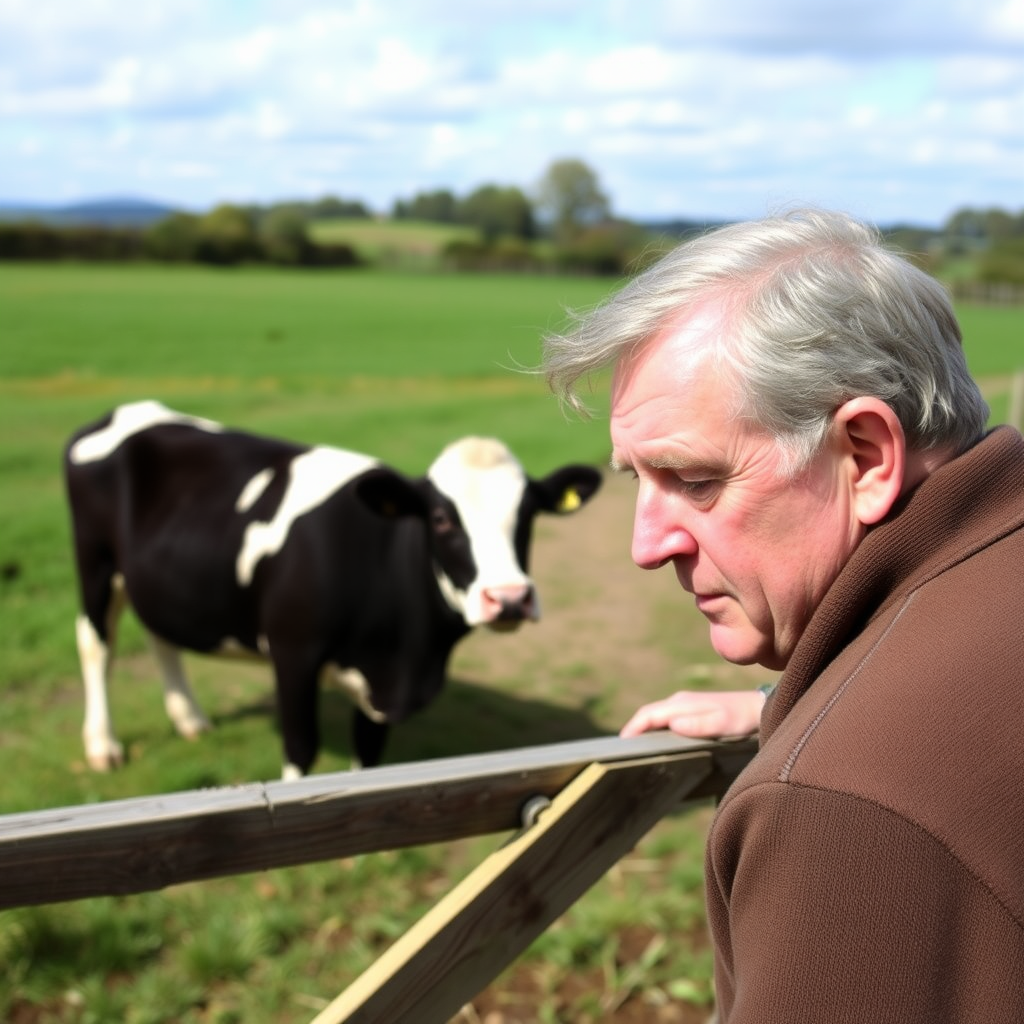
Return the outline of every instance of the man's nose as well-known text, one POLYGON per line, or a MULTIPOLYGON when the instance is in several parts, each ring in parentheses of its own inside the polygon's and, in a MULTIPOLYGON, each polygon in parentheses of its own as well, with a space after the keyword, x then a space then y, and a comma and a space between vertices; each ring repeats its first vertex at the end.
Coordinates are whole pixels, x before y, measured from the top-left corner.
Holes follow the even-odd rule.
POLYGON ((661 567, 676 557, 696 554, 698 548, 696 540, 686 527, 672 514, 669 505, 655 497, 641 494, 637 499, 634 521, 631 555, 635 563, 641 568, 654 570, 661 567))

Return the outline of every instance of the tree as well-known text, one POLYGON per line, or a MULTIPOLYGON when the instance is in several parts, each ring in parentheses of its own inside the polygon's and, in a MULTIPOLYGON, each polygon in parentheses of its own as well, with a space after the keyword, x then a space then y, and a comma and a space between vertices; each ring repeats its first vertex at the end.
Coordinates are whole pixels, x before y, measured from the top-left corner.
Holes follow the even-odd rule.
POLYGON ((344 200, 332 195, 327 195, 310 205, 309 216, 312 220, 352 218, 370 218, 370 212, 363 202, 356 200, 344 200))
POLYGON ((460 202, 458 208, 458 219, 463 223, 477 227, 486 241, 491 242, 503 236, 510 236, 525 239, 533 238, 534 224, 532 207, 524 193, 517 187, 505 187, 489 184, 480 187, 460 202))
POLYGON ((260 256, 260 247, 255 233, 251 211, 231 204, 221 204, 200 218, 198 228, 197 259, 202 262, 225 265, 234 264, 260 256))
POLYGON ((983 215, 985 231, 987 236, 991 242, 995 243, 1021 237, 1021 218, 1016 218, 1008 212, 998 208, 990 208, 985 211, 983 215))
POLYGON ((199 242, 199 230, 200 218, 194 214, 179 212, 162 219, 146 229, 144 243, 147 254, 153 258, 166 261, 191 261, 196 258, 199 242))
POLYGON ((438 190, 433 192, 419 193, 410 201, 397 201, 394 206, 393 215, 396 219, 411 219, 445 223, 453 223, 457 221, 457 200, 450 190, 438 190))
POLYGON ((1011 284, 1019 287, 1024 286, 1024 238, 1008 238, 993 244, 989 250, 980 257, 977 268, 977 276, 980 281, 991 283, 1011 284))
POLYGON ((551 226, 555 238, 561 242, 569 242, 579 235, 583 229, 602 223, 610 217, 610 203, 600 187, 597 175, 580 159, 562 159, 552 163, 537 185, 537 206, 551 226))
POLYGON ((297 265, 306 261, 306 253, 311 244, 307 236, 307 220, 304 209, 296 204, 279 204, 269 210, 260 223, 259 235, 266 258, 275 263, 286 265, 297 265))
POLYGON ((948 252, 953 255, 961 255, 978 250, 986 242, 984 213, 970 208, 963 208, 956 211, 946 222, 945 229, 948 252))

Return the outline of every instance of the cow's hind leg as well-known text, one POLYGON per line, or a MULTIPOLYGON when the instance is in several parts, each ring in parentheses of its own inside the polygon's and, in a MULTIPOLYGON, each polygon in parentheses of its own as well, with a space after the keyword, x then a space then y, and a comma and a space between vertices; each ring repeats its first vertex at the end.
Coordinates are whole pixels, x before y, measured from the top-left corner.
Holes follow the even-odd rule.
POLYGON ((352 769, 379 765, 389 731, 389 727, 383 714, 374 708, 370 695, 370 685, 364 673, 356 668, 343 669, 331 663, 325 668, 323 681, 339 687, 354 703, 351 731, 352 751, 350 765, 352 769))
POLYGON ((196 739, 201 733, 211 730, 211 724, 198 704, 185 673, 179 649, 149 632, 148 637, 150 647, 158 663, 163 681, 165 710, 178 733, 186 739, 196 739))
POLYGON ((282 778, 286 780, 296 779, 308 773, 316 758, 319 746, 318 707, 320 665, 305 652, 291 653, 279 650, 271 638, 270 645, 271 657, 275 671, 277 709, 285 756, 282 778))
POLYGON ((124 764, 124 751, 114 732, 110 711, 107 686, 114 653, 117 623, 125 603, 123 580, 119 575, 97 576, 92 594, 86 594, 86 611, 76 619, 76 636, 84 687, 85 709, 83 728, 83 741, 87 762, 94 771, 107 771, 124 764))
POLYGON ((362 710, 356 707, 353 711, 352 730, 352 743, 353 749, 352 768, 374 767, 380 764, 389 731, 389 724, 370 719, 362 710))

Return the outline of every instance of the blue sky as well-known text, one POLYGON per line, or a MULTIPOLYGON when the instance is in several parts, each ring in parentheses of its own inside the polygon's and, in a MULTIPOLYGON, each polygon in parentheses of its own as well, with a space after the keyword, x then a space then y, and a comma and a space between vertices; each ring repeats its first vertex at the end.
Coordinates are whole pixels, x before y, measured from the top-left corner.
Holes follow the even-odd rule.
POLYGON ((387 213, 395 199, 442 187, 462 195, 487 182, 532 190, 553 159, 579 157, 595 171, 617 214, 638 218, 745 218, 798 202, 834 206, 881 224, 900 220, 936 226, 961 206, 1024 209, 1024 0, 383 0, 372 3, 316 0, 0 0, 0 201, 62 202, 112 195, 152 198, 199 211, 222 201, 265 203, 334 194, 387 213))

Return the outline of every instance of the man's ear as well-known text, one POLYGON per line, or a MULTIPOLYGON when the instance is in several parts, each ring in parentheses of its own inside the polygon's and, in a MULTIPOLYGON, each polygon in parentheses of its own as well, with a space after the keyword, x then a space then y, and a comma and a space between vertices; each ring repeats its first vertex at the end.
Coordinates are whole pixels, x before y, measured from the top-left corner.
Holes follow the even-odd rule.
POLYGON ((884 401, 871 397, 858 397, 843 404, 836 412, 834 421, 842 451, 849 461, 851 494, 854 514, 865 527, 879 522, 887 515, 903 491, 906 475, 907 452, 905 434, 896 413, 884 401))

